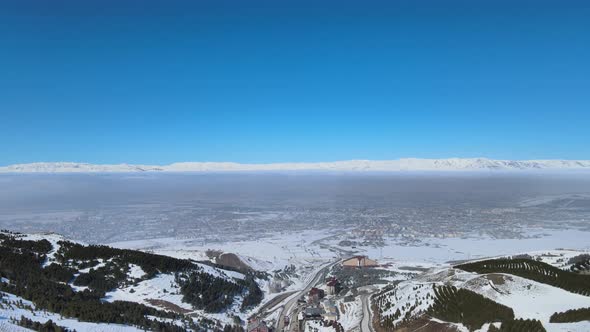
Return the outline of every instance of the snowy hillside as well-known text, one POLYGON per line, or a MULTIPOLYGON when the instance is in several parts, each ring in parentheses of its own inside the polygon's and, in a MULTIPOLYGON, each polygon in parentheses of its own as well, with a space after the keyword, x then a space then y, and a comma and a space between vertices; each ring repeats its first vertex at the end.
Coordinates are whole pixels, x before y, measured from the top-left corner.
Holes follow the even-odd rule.
POLYGON ((495 160, 483 158, 418 159, 411 158, 379 161, 365 160, 358 160, 310 163, 243 164, 230 162, 185 162, 159 166, 155 165, 131 165, 127 164, 99 165, 84 163, 62 162, 45 162, 25 164, 19 164, 0 167, 0 172, 9 173, 43 173, 66 172, 84 173, 89 172, 238 172, 261 171, 326 171, 349 172, 387 172, 410 171, 455 171, 510 170, 590 170, 590 160, 495 160))
POLYGON ((400 283, 388 291, 374 297, 373 302, 378 309, 376 313, 382 327, 411 328, 414 324, 455 331, 488 331, 489 324, 499 325, 504 324, 539 324, 543 326, 542 331, 590 331, 590 321, 574 310, 587 310, 590 306, 590 298, 585 291, 590 282, 590 275, 576 274, 570 271, 571 262, 577 259, 589 259, 585 252, 570 250, 550 250, 529 253, 506 257, 506 270, 465 271, 470 265, 491 267, 490 262, 501 261, 505 258, 485 261, 473 261, 467 264, 444 268, 433 268, 414 278, 400 283), (490 308, 486 312, 493 311, 494 306, 499 310, 492 319, 479 321, 475 328, 465 326, 481 317, 485 312, 477 312, 477 308, 487 303, 490 308), (507 320, 498 312, 507 310, 513 318, 507 320), (442 315, 434 307, 437 301, 441 304, 438 309, 450 310, 442 315), (560 322, 553 318, 559 313, 568 318, 560 322), (519 259, 525 262, 525 267, 519 270, 517 263, 519 259), (550 271, 562 272, 552 280, 550 271), (435 288, 442 289, 443 285, 447 287, 445 291, 435 292, 435 288), (456 290, 456 294, 449 294, 450 286, 456 290), (536 269, 526 267, 536 265, 536 269), (571 287, 575 284, 580 290, 571 287), (462 307, 462 303, 471 303, 462 307), (461 317, 452 315, 459 313, 461 317), (454 296, 461 293, 462 297, 454 296), (474 314, 479 317, 469 316, 474 314))
POLYGON ((18 325, 36 329, 35 324, 53 324, 70 329, 89 331, 116 331, 159 330, 174 331, 207 330, 218 331, 237 325, 238 330, 245 321, 262 303, 264 296, 258 285, 266 285, 262 274, 248 271, 243 273, 205 261, 201 262, 132 250, 119 249, 105 246, 89 246, 67 240, 57 234, 23 234, 0 231, 0 329, 19 330, 18 325))

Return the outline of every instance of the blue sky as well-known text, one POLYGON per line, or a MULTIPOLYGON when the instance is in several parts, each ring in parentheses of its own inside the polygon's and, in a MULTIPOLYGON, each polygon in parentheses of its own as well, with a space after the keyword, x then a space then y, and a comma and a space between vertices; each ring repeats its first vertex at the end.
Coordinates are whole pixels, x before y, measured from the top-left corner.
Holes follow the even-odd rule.
POLYGON ((358 159, 482 157, 509 159, 590 159, 590 2, 578 1, 152 1, 74 1, 5 1, 0 4, 0 165, 40 161, 80 161, 96 163, 131 163, 162 164, 178 161, 226 161, 249 162, 311 161, 358 159))

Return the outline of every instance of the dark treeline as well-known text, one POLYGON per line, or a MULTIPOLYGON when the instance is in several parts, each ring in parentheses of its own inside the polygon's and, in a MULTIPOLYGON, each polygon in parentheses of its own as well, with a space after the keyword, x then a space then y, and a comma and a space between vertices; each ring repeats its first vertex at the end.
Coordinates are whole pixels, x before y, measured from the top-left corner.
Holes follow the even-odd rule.
POLYGON ((86 246, 71 242, 59 241, 60 247, 56 257, 59 261, 63 263, 70 261, 85 261, 101 259, 106 260, 117 258, 121 263, 126 265, 133 264, 140 266, 146 274, 146 278, 151 278, 158 273, 173 273, 178 271, 182 271, 194 268, 194 263, 189 260, 179 259, 166 256, 131 250, 114 248, 100 245, 94 245, 86 246))
POLYGON ((43 269, 43 272, 48 279, 60 282, 69 282, 73 279, 75 271, 74 269, 63 266, 58 264, 53 263, 43 269))
POLYGON ((517 319, 515 320, 503 322, 499 329, 493 325, 489 327, 488 332, 546 332, 546 330, 543 326, 541 322, 537 320, 527 319, 517 319))
POLYGON ((127 264, 119 260, 114 260, 112 261, 106 262, 104 266, 95 269, 91 268, 88 273, 80 273, 78 277, 74 281, 74 285, 79 286, 86 286, 93 290, 104 293, 112 290, 124 283, 127 279, 127 275, 129 268, 127 264))
POLYGON ((550 318, 550 322, 555 323, 562 323, 577 322, 590 320, 590 308, 581 308, 579 309, 572 309, 564 312, 554 313, 550 318))
POLYGON ((242 311, 248 309, 257 305, 263 300, 264 295, 261 289, 260 289, 253 276, 247 275, 243 283, 248 292, 244 298, 241 307, 242 311))
POLYGON ((487 260, 464 264, 455 267, 470 272, 475 272, 483 274, 488 273, 504 273, 511 274, 553 286, 558 287, 571 292, 587 296, 590 296, 590 276, 563 270, 542 262, 528 259, 509 259, 505 258, 497 259, 487 260))
MULTIPOLYGON (((86 322, 109 323, 132 325, 148 330, 177 332, 186 330, 174 324, 147 318, 149 316, 187 321, 187 325, 194 330, 204 330, 193 322, 191 318, 187 318, 180 314, 156 309, 135 302, 117 301, 111 303, 102 301, 106 292, 118 286, 126 277, 130 264, 141 266, 148 275, 152 276, 160 272, 172 272, 194 270, 197 274, 211 275, 198 271, 199 267, 189 260, 182 260, 130 250, 123 250, 100 246, 84 246, 67 242, 60 242, 61 246, 55 258, 63 264, 52 263, 44 268, 48 253, 52 250, 51 242, 45 240, 37 241, 20 240, 17 235, 0 234, 0 276, 8 279, 10 283, 0 283, 0 291, 11 293, 33 302, 38 309, 43 309, 86 322), (86 267, 94 266, 99 263, 98 259, 109 260, 103 267, 95 269, 86 274, 82 273, 73 282, 77 284, 88 286, 87 290, 76 292, 67 283, 74 279, 74 273, 82 264, 86 267)), ((211 277, 212 279, 202 279, 203 287, 216 292, 219 297, 235 293, 232 287, 245 288, 245 284, 240 286, 229 282, 223 284, 224 279, 211 277)), ((207 329, 220 330, 224 328, 207 326, 207 329)), ((214 309, 224 309, 220 306, 214 309)), ((225 328, 232 330, 231 326, 225 328)))
POLYGON ((236 295, 242 294, 244 297, 240 309, 245 310, 259 304, 263 298, 263 293, 260 289, 253 276, 247 275, 245 279, 233 282, 214 277, 209 274, 196 271, 192 271, 188 273, 179 273, 175 274, 175 280, 180 286, 180 290, 183 295, 183 301, 189 303, 198 309, 202 309, 207 312, 219 312, 225 309, 232 304, 236 295))
MULTIPOLYGON (((100 301, 105 293, 86 290, 82 292, 74 292, 70 286, 60 282, 64 274, 60 269, 50 266, 47 272, 41 267, 46 258, 45 253, 49 251, 43 245, 39 245, 34 241, 22 241, 18 240, 8 241, 5 238, 0 247, 0 275, 10 280, 10 283, 0 283, 0 290, 20 296, 35 303, 38 308, 61 314, 65 316, 79 319, 83 321, 128 324, 148 328, 154 325, 154 321, 147 319, 146 315, 165 318, 177 318, 176 314, 154 309, 140 304, 129 302, 116 302, 110 303, 100 301), (18 243, 17 247, 5 246, 18 243)), ((171 331, 176 330, 174 325, 166 323, 156 322, 163 329, 171 331)))
POLYGON ((180 289, 183 296, 183 301, 189 303, 198 309, 202 309, 206 312, 219 312, 232 304, 235 296, 241 294, 244 290, 244 286, 218 278, 206 273, 193 271, 189 273, 179 273, 175 275, 176 282, 180 285, 180 289))
POLYGON ((42 323, 38 322, 27 318, 22 315, 20 320, 15 322, 19 325, 26 328, 32 330, 40 332, 76 332, 76 330, 71 330, 56 324, 51 320, 46 321, 48 322, 42 323))
POLYGON ((477 293, 464 289, 458 289, 453 286, 434 286, 435 298, 434 304, 428 309, 428 314, 441 320, 463 324, 470 330, 475 330, 480 328, 484 323, 499 322, 508 322, 514 319, 513 309, 495 302, 477 293))
POLYGON ((25 249, 30 250, 37 253, 45 255, 52 250, 52 246, 50 242, 44 239, 39 241, 23 240, 11 235, 4 234, 0 234, 0 240, 2 240, 4 246, 5 246, 17 249, 25 249))

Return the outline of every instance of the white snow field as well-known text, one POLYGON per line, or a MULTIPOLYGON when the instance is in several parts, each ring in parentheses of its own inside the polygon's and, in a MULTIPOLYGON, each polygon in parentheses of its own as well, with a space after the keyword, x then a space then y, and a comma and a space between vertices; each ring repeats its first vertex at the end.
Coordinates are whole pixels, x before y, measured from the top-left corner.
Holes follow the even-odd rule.
POLYGON ((362 248, 364 253, 371 257, 419 262, 430 263, 440 263, 457 260, 470 260, 481 258, 530 253, 540 253, 557 249, 574 249, 573 252, 590 251, 590 242, 588 242, 588 232, 583 232, 576 230, 529 230, 526 238, 504 239, 496 239, 486 236, 476 236, 465 238, 458 237, 438 238, 424 238, 419 245, 399 244, 395 238, 389 238, 386 247, 362 248))
POLYGON ((340 317, 338 321, 341 324, 345 331, 349 331, 359 326, 361 322, 362 318, 362 304, 358 296, 354 301, 348 302, 340 301, 337 303, 340 313, 340 317))
POLYGON ((562 289, 516 276, 503 274, 495 274, 503 276, 503 282, 497 282, 495 283, 484 276, 478 277, 458 286, 472 290, 513 309, 516 318, 531 319, 536 319, 540 320, 548 331, 590 331, 590 322, 570 323, 550 323, 549 319, 552 314, 556 312, 562 312, 571 309, 590 307, 590 297, 572 293, 562 289))

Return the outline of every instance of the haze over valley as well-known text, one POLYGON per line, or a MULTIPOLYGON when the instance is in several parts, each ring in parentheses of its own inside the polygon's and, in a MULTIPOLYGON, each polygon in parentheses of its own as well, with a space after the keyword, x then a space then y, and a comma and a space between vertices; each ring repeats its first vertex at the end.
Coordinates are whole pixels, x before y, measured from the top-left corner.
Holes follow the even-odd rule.
POLYGON ((588 210, 590 206, 590 180, 583 174, 438 173, 426 174, 301 174, 297 173, 277 174, 164 174, 102 173, 104 174, 1 175, 0 226, 17 231, 55 231, 74 239, 90 243, 103 243, 164 237, 189 238, 210 241, 231 241, 253 234, 263 237, 282 232, 311 230, 327 232, 358 229, 375 231, 375 237, 415 238, 417 242, 430 237, 460 238, 478 235, 499 239, 518 238, 529 235, 532 230, 545 231, 571 229, 587 231, 588 210))

